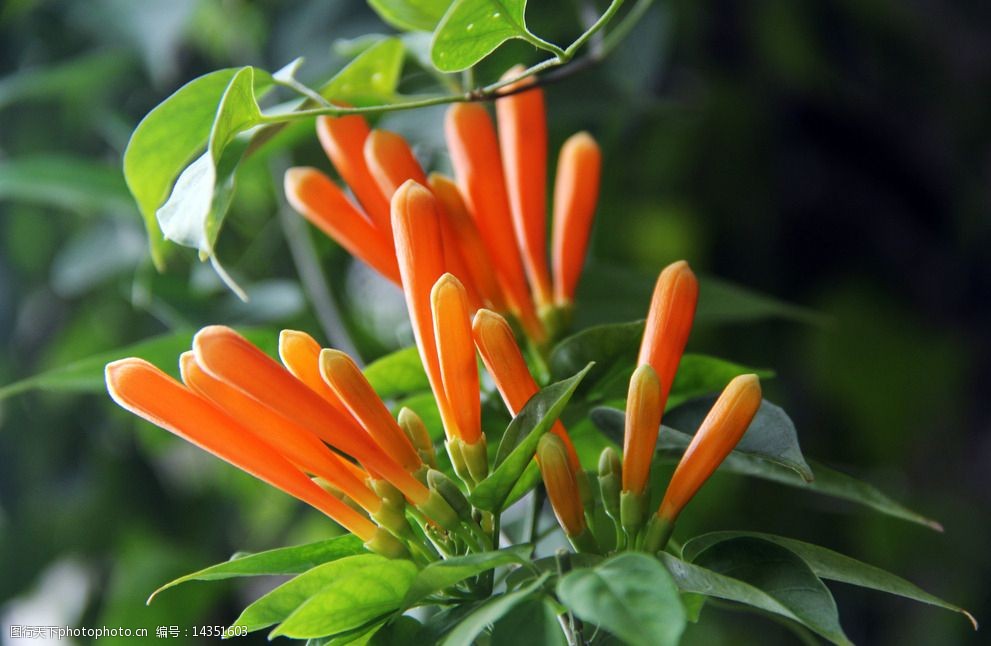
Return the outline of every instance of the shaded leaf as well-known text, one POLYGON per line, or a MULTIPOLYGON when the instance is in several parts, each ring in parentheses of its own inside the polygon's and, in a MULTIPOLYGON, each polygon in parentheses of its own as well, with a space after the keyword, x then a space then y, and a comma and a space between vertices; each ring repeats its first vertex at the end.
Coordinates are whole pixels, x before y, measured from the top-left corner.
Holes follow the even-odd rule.
POLYGON ((803 625, 835 644, 851 644, 840 626, 837 608, 830 592, 809 567, 795 554, 779 545, 752 538, 737 538, 715 544, 698 554, 694 560, 695 564, 746 583, 761 590, 787 609, 803 625))
POLYGON ((557 613, 547 598, 532 598, 518 605, 494 624, 489 646, 519 646, 523 637, 529 643, 545 646, 566 646, 567 642, 557 618, 557 613))
POLYGON ((104 215, 111 213, 133 213, 133 205, 120 172, 116 167, 81 158, 62 155, 37 155, 28 157, 9 159, 0 164, 0 199, 38 204, 83 213, 100 212, 104 215))
POLYGON ((572 612, 584 621, 600 626, 625 642, 637 646, 659 646, 678 643, 686 623, 685 612, 675 583, 668 571, 654 558, 646 554, 629 552, 617 555, 592 568, 576 570, 565 575, 557 584, 558 597, 572 612))
POLYGON ((471 503, 482 510, 497 511, 501 509, 511 491, 533 458, 540 437, 551 428, 567 404, 575 390, 591 366, 570 378, 550 385, 533 396, 509 425, 500 444, 492 473, 479 484, 470 495, 471 503))
POLYGON ((454 557, 428 564, 416 576, 402 604, 408 607, 465 579, 505 565, 527 563, 532 549, 530 545, 519 545, 500 550, 454 557))
POLYGON ((388 23, 402 30, 408 30, 433 31, 451 4, 453 0, 368 0, 368 4, 388 23))
POLYGON ((275 549, 252 554, 236 554, 229 561, 217 564, 178 578, 160 587, 152 593, 148 599, 148 604, 162 591, 190 581, 207 581, 249 576, 272 575, 285 575, 302 573, 318 565, 348 556, 365 553, 362 541, 353 535, 349 534, 309 544, 275 549))
POLYGON ((416 347, 411 346, 386 355, 369 364, 364 370, 364 374, 378 395, 384 399, 391 399, 401 396, 428 390, 430 386, 416 347))
POLYGON ((441 643, 445 646, 472 646, 476 637, 480 634, 490 625, 494 623, 520 604, 538 595, 543 583, 551 575, 545 574, 528 585, 518 590, 493 597, 473 612, 465 617, 452 629, 441 643))

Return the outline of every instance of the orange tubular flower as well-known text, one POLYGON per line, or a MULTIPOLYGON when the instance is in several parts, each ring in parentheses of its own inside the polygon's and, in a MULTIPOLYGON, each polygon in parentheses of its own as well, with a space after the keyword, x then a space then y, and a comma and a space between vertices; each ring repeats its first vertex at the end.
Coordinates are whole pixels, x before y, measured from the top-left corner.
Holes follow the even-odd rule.
POLYGON ((736 377, 728 384, 700 426, 675 470, 656 515, 663 521, 673 523, 683 508, 741 439, 759 409, 762 397, 760 383, 757 375, 749 374, 736 377))
POLYGON ((341 413, 272 359, 232 329, 222 326, 207 326, 194 335, 193 348, 197 363, 211 376, 239 389, 358 461, 367 470, 385 479, 399 489, 415 504, 423 502, 429 493, 423 485, 392 459, 351 419, 341 413))
POLYGON ((317 118, 316 131, 325 152, 342 178, 349 186, 361 205, 380 231, 387 233, 390 229, 390 216, 389 195, 383 195, 367 166, 364 155, 364 146, 369 133, 368 124, 360 114, 335 118, 323 116, 317 118))
POLYGON ((284 180, 286 197, 293 208, 328 235, 339 242, 348 252, 364 261, 388 279, 398 284, 399 276, 394 253, 389 238, 373 225, 329 178, 317 169, 305 167, 298 167, 287 170, 284 180))
POLYGON ((441 415, 447 438, 460 437, 456 416, 445 394, 434 334, 430 297, 433 286, 443 273, 443 254, 436 202, 429 190, 411 181, 407 181, 394 194, 392 202, 393 230, 403 289, 416 343, 441 415))
POLYGON ((577 537, 584 533, 586 528, 584 509, 579 491, 576 474, 571 465, 566 447, 559 437, 553 434, 545 434, 539 441, 537 451, 537 459, 548 496, 557 519, 569 538, 577 537))
MULTIPOLYGON (((507 407, 512 415, 517 415, 531 397, 537 393, 539 389, 528 368, 507 321, 500 315, 489 310, 483 309, 477 312, 474 318, 472 328, 475 344, 507 407)), ((577 454, 563 425, 556 421, 550 431, 562 440, 567 452, 571 468, 577 471, 581 469, 577 454)))
POLYGON ((442 276, 432 288, 431 301, 435 336, 441 373, 446 399, 457 404, 453 409, 461 441, 471 445, 477 444, 481 438, 481 416, 478 366, 472 334, 468 297, 464 287, 456 277, 448 273, 442 276))
POLYGON ((319 358, 319 370, 324 380, 335 392, 365 429, 388 455, 411 473, 418 471, 423 465, 417 451, 353 360, 346 354, 338 350, 322 349, 319 358))
POLYGON ((660 406, 663 410, 691 329, 698 298, 698 281, 685 260, 667 266, 658 277, 652 299, 637 364, 651 364, 661 385, 660 406))
POLYGON ((479 104, 463 103, 454 105, 448 110, 445 125, 447 142, 458 182, 495 266, 499 281, 510 306, 532 338, 540 342, 544 337, 544 330, 537 316, 530 296, 517 242, 515 238, 496 132, 485 108, 479 104))
POLYGON ((180 384, 151 364, 141 359, 130 358, 108 364, 105 373, 109 395, 123 408, 179 436, 250 474, 320 510, 366 542, 376 537, 376 526, 359 513, 322 489, 266 442, 254 435, 214 404, 180 384))
POLYGON ((334 453, 314 435, 235 388, 208 375, 196 362, 193 352, 186 352, 180 356, 180 368, 183 381, 190 390, 211 401, 249 431, 270 444, 297 466, 315 476, 322 478, 359 504, 369 513, 375 514, 381 506, 381 501, 365 483, 363 477, 356 476, 349 467, 350 463, 334 453))
MULTIPOLYGON (((547 145, 546 115, 543 93, 532 77, 506 87, 506 91, 532 86, 529 90, 501 98, 495 101, 499 139, 516 237, 519 241, 524 263, 538 306, 550 305, 552 298, 546 251, 546 213, 547 145)), ((503 80, 518 76, 525 69, 520 65, 512 68, 503 75, 503 80)))
POLYGON ((662 409, 660 384, 654 371, 649 364, 643 364, 635 372, 630 383, 627 405, 623 453, 622 478, 622 491, 643 495, 647 485, 648 477, 660 426, 662 409))
POLYGON ((554 296, 558 306, 567 306, 572 303, 585 259, 589 235, 598 197, 601 167, 601 152, 594 139, 588 133, 582 132, 571 136, 563 146, 559 156, 554 191, 552 245, 552 256, 554 275, 554 296))
POLYGON ((319 357, 322 347, 314 338, 305 332, 285 329, 280 332, 278 348, 280 358, 284 366, 298 379, 341 412, 348 412, 347 408, 335 392, 322 378, 319 367, 319 357))
POLYGON ((442 232, 446 249, 449 241, 461 251, 467 273, 480 297, 489 303, 495 310, 504 310, 506 306, 502 292, 495 274, 492 270, 493 265, 476 224, 466 206, 459 190, 453 180, 438 173, 432 173, 428 178, 429 185, 447 217, 442 219, 442 232))

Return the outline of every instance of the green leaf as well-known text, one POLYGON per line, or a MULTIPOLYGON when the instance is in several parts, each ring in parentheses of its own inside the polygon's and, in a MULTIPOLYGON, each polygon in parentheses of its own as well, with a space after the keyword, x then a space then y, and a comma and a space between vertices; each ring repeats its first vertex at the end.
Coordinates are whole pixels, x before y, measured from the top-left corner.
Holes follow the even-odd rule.
POLYGON ((393 399, 397 397, 428 390, 430 386, 416 347, 411 346, 384 356, 368 365, 364 370, 364 374, 378 395, 384 399, 393 399))
POLYGON ((151 111, 138 125, 132 135, 124 154, 124 174, 128 187, 137 203, 148 231, 153 259, 160 268, 164 259, 164 240, 156 216, 159 206, 166 200, 177 177, 199 151, 203 149, 211 131, 219 102, 238 70, 231 68, 216 71, 190 81, 151 111))
POLYGON ((29 67, 0 79, 0 108, 17 102, 59 99, 79 105, 98 97, 109 88, 118 86, 121 74, 134 65, 130 52, 122 50, 110 51, 101 50, 95 53, 88 53, 60 62, 29 67))
POLYGON ((529 643, 544 646, 567 646, 567 642, 557 618, 557 613, 547 598, 532 598, 518 605, 494 624, 489 646, 519 646, 523 637, 529 643))
POLYGON ((404 60, 404 45, 399 38, 385 38, 370 47, 352 61, 319 90, 320 95, 331 101, 342 101, 355 105, 375 105, 392 102, 397 99, 396 92, 404 60))
POLYGON ((527 563, 532 547, 528 545, 518 545, 501 550, 454 557, 429 564, 416 575, 403 603, 405 607, 413 606, 423 599, 433 594, 438 593, 463 580, 501 566, 527 563))
POLYGON ((784 319, 816 325, 824 325, 829 321, 826 317, 809 309, 794 305, 717 278, 706 276, 700 282, 700 294, 696 318, 711 323, 731 323, 751 322, 768 319, 784 319))
POLYGON ((749 584, 680 559, 663 551, 658 557, 667 569, 678 587, 684 593, 709 596, 748 605, 798 621, 797 617, 786 607, 765 592, 749 584))
MULTIPOLYGON (((194 331, 178 331, 149 339, 107 352, 100 353, 5 386, 0 389, 0 400, 33 389, 38 389, 63 392, 96 393, 105 391, 104 369, 107 363, 121 358, 136 357, 145 359, 178 378, 178 358, 181 353, 190 349, 194 331)), ((249 340, 271 354, 277 341, 277 335, 274 331, 263 328, 238 330, 249 340)))
POLYGON ((654 558, 645 554, 631 552, 617 555, 592 568, 571 571, 558 582, 557 590, 560 601, 582 620, 599 626, 632 646, 659 646, 678 643, 686 624, 685 612, 675 583, 668 571, 654 558))
POLYGON ((789 610, 800 623, 835 644, 851 644, 840 626, 837 608, 830 592, 805 562, 789 550, 778 545, 761 540, 746 537, 733 539, 718 543, 701 552, 694 560, 695 564, 749 584, 761 590, 789 610))
POLYGON ((685 558, 691 560, 714 544, 741 537, 750 537, 777 544, 791 551, 804 561, 818 577, 871 589, 903 597, 963 614, 970 620, 976 631, 978 623, 969 612, 928 593, 910 582, 889 572, 820 546, 780 536, 756 532, 722 531, 707 534, 693 538, 684 545, 683 552, 685 558))
MULTIPOLYGON (((761 405, 756 416, 731 456, 747 456, 791 470, 803 480, 812 482, 814 475, 803 456, 797 442, 797 435, 793 426, 783 410, 765 400, 761 405)), ((657 443, 657 451, 679 455, 689 444, 693 436, 668 425, 678 424, 680 428, 697 429, 701 419, 711 406, 707 399, 705 404, 690 403, 666 414, 663 425, 660 430, 657 443)), ((590 415, 593 423, 611 439, 618 444, 622 444, 625 430, 625 417, 624 412, 608 408, 595 408, 590 415)))
POLYGON ((493 597, 479 608, 460 621, 441 643, 444 646, 473 646, 476 637, 490 625, 496 622, 518 605, 536 596, 550 574, 546 573, 521 589, 493 597))
POLYGON ((365 553, 362 541, 353 535, 349 534, 309 544, 275 549, 252 554, 236 554, 229 561, 217 564, 178 578, 160 587, 148 597, 148 604, 162 591, 190 581, 208 581, 247 576, 299 574, 321 564, 345 557, 365 553))
POLYGON ((476 487, 470 495, 471 503, 478 508, 495 512, 500 511, 509 494, 533 458, 540 437, 549 430, 564 409, 575 390, 590 368, 591 364, 573 377, 550 385, 533 396, 510 424, 505 433, 498 449, 493 472, 476 487))
POLYGON ((377 12, 382 19, 398 29, 410 31, 416 30, 425 31, 433 31, 451 4, 453 0, 368 0, 368 4, 377 12))
POLYGON ((370 621, 398 610, 417 572, 416 565, 407 560, 382 558, 379 562, 369 564, 357 570, 353 569, 326 579, 326 586, 301 604, 271 633, 270 637, 282 635, 295 638, 305 638, 332 635, 359 627, 370 621))
MULTIPOLYGON (((782 408, 763 399, 757 413, 735 450, 740 453, 759 456, 766 460, 793 470, 807 482, 811 482, 814 478, 813 472, 806 462, 798 442, 797 432, 792 421, 782 408)), ((689 402, 665 414, 664 421, 666 426, 694 434, 715 402, 717 397, 706 397, 689 402)), ((679 438, 678 444, 686 438, 679 438)))
MULTIPOLYGON (((759 478, 863 505, 883 514, 929 527, 938 531, 943 531, 939 523, 916 512, 893 500, 874 486, 811 460, 805 461, 814 476, 814 480, 809 482, 802 478, 795 469, 783 466, 760 455, 732 451, 718 468, 721 473, 731 473, 759 478)), ((690 440, 688 435, 662 425, 658 441, 659 460, 675 464, 690 440)), ((592 422, 610 439, 621 445, 624 419, 622 411, 606 408, 595 408, 590 415, 592 422)))
MULTIPOLYGON (((305 572, 267 593, 251 604, 243 611, 234 625, 245 627, 251 631, 282 622, 304 603, 330 586, 350 576, 380 565, 390 560, 375 554, 361 554, 342 558, 320 565, 305 572)), ((348 627, 355 628, 366 622, 360 622, 348 627)))
POLYGON ((98 212, 102 215, 117 213, 133 213, 133 205, 119 170, 115 167, 83 158, 63 155, 38 155, 27 157, 8 159, 0 164, 0 199, 38 204, 76 212, 89 213, 98 212))
POLYGON ((437 69, 443 72, 458 72, 473 66, 507 40, 518 38, 531 42, 540 41, 526 28, 525 17, 526 0, 455 0, 435 30, 431 48, 431 58, 437 69))

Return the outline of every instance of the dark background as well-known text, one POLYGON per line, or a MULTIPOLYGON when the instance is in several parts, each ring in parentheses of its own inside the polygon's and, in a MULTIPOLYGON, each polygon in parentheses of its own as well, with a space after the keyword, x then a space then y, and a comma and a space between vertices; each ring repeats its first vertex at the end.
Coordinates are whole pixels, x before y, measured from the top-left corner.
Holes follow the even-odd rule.
MULTIPOLYGON (((587 281, 642 295, 662 265, 684 257, 697 269, 821 313, 820 324, 777 320, 697 328, 689 347, 778 372, 765 391, 793 415, 806 454, 864 478, 946 527, 945 535, 774 485, 725 476, 703 491, 683 532, 738 528, 778 532, 819 543, 900 574, 990 622, 991 374, 991 3, 974 1, 780 0, 688 2, 660 2, 609 61, 547 88, 553 146, 578 129, 590 129, 605 150, 603 190, 587 281)), ((120 178, 120 158, 132 128, 146 112, 187 80, 218 67, 255 64, 274 71, 300 54, 308 57, 303 77, 318 83, 345 62, 332 47, 336 40, 389 30, 360 2, 187 0, 55 2, 21 0, 0 6, 0 384, 169 330, 220 322, 322 331, 298 282, 277 210, 282 199, 271 180, 291 159, 326 166, 307 124, 282 149, 245 167, 219 252, 255 298, 241 306, 191 254, 180 254, 160 276, 148 264, 141 225, 120 178)), ((35 392, 0 401, 0 623, 187 627, 227 622, 263 588, 223 583, 191 585, 144 606, 146 595, 160 583, 243 550, 257 550, 326 536, 325 523, 272 491, 116 409, 105 395, 35 392)), ((848 636, 862 644, 977 644, 983 641, 959 615, 842 585, 832 585, 848 636)), ((313 237, 350 332, 367 360, 401 343, 402 305, 331 243, 313 237)), ((686 643, 794 643, 794 636, 766 619, 708 607, 686 643)), ((439 109, 385 117, 383 125, 409 134, 424 162, 445 167, 439 109)), ((580 31, 567 3, 533 3, 528 15, 534 32, 563 44, 580 31)), ((529 47, 510 45, 479 70, 483 78, 535 54, 529 47)), ((588 318, 620 320, 627 312, 589 296, 581 305, 588 318)), ((646 311, 646 295, 625 305, 632 319, 646 311)))

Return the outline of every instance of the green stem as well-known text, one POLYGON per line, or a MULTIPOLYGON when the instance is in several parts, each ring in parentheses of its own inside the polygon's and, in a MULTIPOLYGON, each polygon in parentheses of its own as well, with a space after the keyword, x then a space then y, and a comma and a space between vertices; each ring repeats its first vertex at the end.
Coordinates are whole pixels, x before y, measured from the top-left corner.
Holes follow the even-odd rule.
POLYGON ((613 0, 603 14, 577 39, 563 52, 567 60, 570 60, 578 50, 582 47, 601 29, 614 17, 623 4, 624 0, 613 0))

